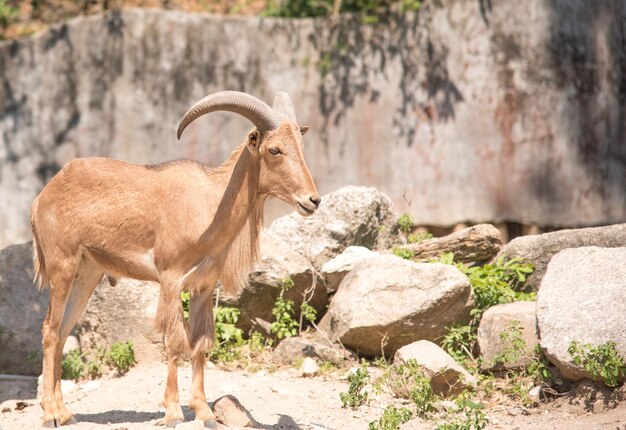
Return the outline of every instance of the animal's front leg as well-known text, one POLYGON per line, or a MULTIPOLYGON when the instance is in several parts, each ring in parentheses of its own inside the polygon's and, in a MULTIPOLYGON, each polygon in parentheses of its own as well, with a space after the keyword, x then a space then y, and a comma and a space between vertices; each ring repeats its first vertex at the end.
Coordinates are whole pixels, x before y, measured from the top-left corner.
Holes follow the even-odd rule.
POLYGON ((213 287, 195 293, 191 296, 190 305, 190 344, 193 350, 192 357, 192 389, 191 398, 189 404, 190 409, 194 410, 196 420, 201 420, 207 425, 211 426, 216 426, 216 420, 215 416, 207 403, 204 388, 204 377, 205 355, 210 349, 213 343, 214 334, 212 305, 213 291, 213 287))
POLYGON ((173 427, 185 421, 179 399, 178 382, 178 355, 170 346, 166 346, 167 350, 168 371, 166 388, 163 405, 166 409, 165 417, 159 423, 168 427, 173 427))

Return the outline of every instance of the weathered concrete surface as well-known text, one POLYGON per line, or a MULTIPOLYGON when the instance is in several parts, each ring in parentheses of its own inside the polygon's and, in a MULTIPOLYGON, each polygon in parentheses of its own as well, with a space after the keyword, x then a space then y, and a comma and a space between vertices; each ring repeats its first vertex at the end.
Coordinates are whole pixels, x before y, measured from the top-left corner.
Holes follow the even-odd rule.
POLYGON ((58 167, 75 156, 105 155, 140 163, 152 163, 185 156, 213 165, 223 161, 251 125, 234 114, 217 114, 192 124, 179 144, 174 139, 177 122, 190 104, 208 92, 224 89, 246 90, 268 101, 278 89, 290 92, 300 121, 313 127, 305 139, 306 158, 322 194, 347 184, 376 186, 391 196, 401 212, 406 208, 405 195, 416 223, 442 225, 466 221, 513 221, 564 226, 594 225, 626 221, 626 181, 625 84, 626 44, 624 3, 547 0, 474 2, 445 0, 428 3, 417 13, 373 26, 363 26, 359 17, 346 17, 339 21, 219 17, 149 10, 130 10, 72 21, 30 38, 0 44, 0 246, 29 238, 28 209, 33 198, 58 167))

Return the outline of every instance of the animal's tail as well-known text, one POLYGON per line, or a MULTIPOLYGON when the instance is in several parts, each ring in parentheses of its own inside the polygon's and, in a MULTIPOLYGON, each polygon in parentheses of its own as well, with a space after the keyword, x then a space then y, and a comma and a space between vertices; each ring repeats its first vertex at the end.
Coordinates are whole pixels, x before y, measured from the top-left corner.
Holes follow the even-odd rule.
POLYGON ((39 290, 43 289, 48 283, 45 261, 40 239, 37 232, 36 222, 38 206, 38 198, 36 198, 31 208, 30 218, 33 237, 33 252, 34 282, 37 286, 39 290))

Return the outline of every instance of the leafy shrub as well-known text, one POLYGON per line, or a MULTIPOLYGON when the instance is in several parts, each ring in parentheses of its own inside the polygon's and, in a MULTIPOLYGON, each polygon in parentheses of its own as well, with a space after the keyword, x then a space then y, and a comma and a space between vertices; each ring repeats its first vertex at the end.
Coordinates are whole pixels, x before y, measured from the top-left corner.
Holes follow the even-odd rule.
POLYGON ((539 344, 535 348, 534 354, 531 363, 527 366, 526 371, 527 376, 531 377, 534 383, 541 384, 551 380, 553 375, 549 367, 550 365, 549 361, 546 358, 539 344))
POLYGON ((294 286, 294 282, 291 278, 287 277, 281 281, 281 291, 279 296, 276 300, 272 312, 276 320, 270 324, 270 331, 278 340, 298 335, 299 323, 295 318, 294 305, 293 301, 284 299, 284 293, 294 286))
POLYGON ((243 331, 236 326, 240 312, 238 309, 230 307, 218 307, 214 309, 215 325, 215 338, 216 342, 211 352, 210 358, 214 361, 227 362, 231 362, 238 358, 238 352, 235 348, 244 344, 243 335, 243 331))
POLYGON ((19 18, 19 10, 15 8, 8 4, 7 0, 0 0, 0 28, 5 29, 19 18))
MULTIPOLYGON (((366 23, 374 23, 378 21, 380 16, 395 10, 403 12, 420 9, 421 0, 343 0, 340 4, 340 12, 344 12, 363 13, 363 21, 366 23)), ((329 16, 333 13, 334 0, 273 0, 269 2, 264 15, 294 18, 329 16)))
POLYGON ((409 234, 407 238, 408 242, 409 243, 413 244, 414 243, 418 243, 428 239, 430 239, 434 236, 429 232, 426 231, 422 232, 418 232, 413 234, 409 234))
POLYGON ((187 320, 189 319, 190 301, 190 293, 188 292, 183 291, 182 293, 181 291, 181 300, 183 309, 184 319, 187 320))
POLYGON ((108 356, 109 362, 116 370, 119 375, 125 374, 136 362, 133 346, 132 342, 115 342, 112 346, 108 356))
POLYGON ((450 421, 445 422, 436 426, 434 430, 482 430, 488 425, 489 421, 483 410, 483 406, 473 401, 466 392, 457 398, 456 402, 457 411, 450 421))
POLYGON ((476 327, 469 325, 462 325, 456 324, 451 327, 447 328, 447 332, 441 343, 443 349, 458 362, 463 363, 468 359, 473 359, 474 355, 473 351, 476 349, 477 341, 476 327))
POLYGON ((391 366, 383 377, 385 382, 384 382, 394 394, 408 398, 415 404, 416 410, 416 414, 421 417, 424 417, 434 410, 433 402, 434 396, 429 378, 425 374, 422 368, 415 360, 412 359, 403 364, 391 366))
POLYGON ((526 343, 523 337, 523 330, 520 321, 516 320, 512 320, 506 325, 504 330, 500 334, 500 339, 506 346, 503 352, 494 357, 493 365, 497 367, 503 366, 514 362, 523 356, 526 344, 526 343))
POLYGON ((412 412, 407 408, 397 408, 393 405, 388 405, 385 409, 382 416, 376 421, 369 422, 369 430, 398 430, 402 424, 408 421, 412 418, 412 412))
POLYGON ((408 234, 410 233, 413 227, 413 221, 410 215, 411 214, 404 212, 399 218, 397 222, 398 228, 402 233, 408 234))
POLYGON ((68 379, 77 380, 82 376, 85 369, 84 358, 84 354, 78 349, 72 350, 64 356, 61 367, 62 373, 62 379, 68 379))
POLYGON ((404 259, 410 260, 414 255, 412 251, 408 249, 396 247, 395 246, 392 250, 393 254, 404 259))
POLYGON ((606 385, 610 387, 614 387, 619 385, 619 378, 626 376, 626 363, 617 350, 615 341, 608 341, 595 347, 589 344, 582 345, 579 341, 572 341, 568 349, 569 354, 573 357, 574 363, 582 367, 591 375, 595 378, 601 378, 606 385))
POLYGON ((340 393, 340 399, 344 408, 350 407, 350 408, 354 409, 364 404, 368 398, 368 392, 364 390, 365 387, 369 381, 370 377, 368 370, 363 367, 357 369, 355 372, 350 374, 348 378, 349 387, 347 393, 340 393))

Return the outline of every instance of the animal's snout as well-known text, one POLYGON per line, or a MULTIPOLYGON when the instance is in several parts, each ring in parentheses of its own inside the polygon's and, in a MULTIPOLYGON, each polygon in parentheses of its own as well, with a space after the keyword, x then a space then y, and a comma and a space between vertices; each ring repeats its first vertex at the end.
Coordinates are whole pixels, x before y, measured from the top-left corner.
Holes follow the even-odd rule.
POLYGON ((318 209, 321 202, 321 197, 317 196, 310 196, 309 199, 315 206, 318 209))

